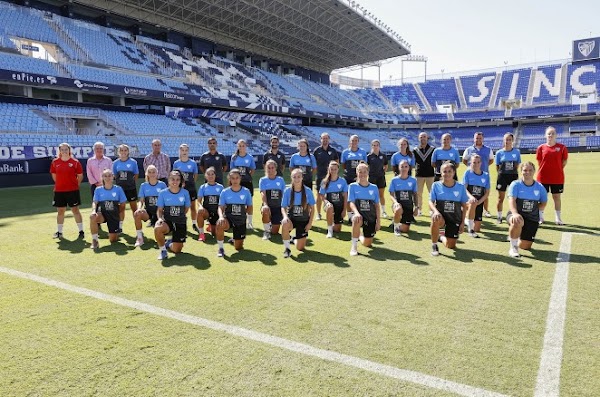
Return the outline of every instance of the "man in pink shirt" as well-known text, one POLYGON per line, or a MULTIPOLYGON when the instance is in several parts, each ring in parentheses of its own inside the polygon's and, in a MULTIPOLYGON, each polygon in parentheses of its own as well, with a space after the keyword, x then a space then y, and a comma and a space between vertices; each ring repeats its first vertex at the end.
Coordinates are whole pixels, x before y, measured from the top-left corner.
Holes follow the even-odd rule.
POLYGON ((98 141, 93 145, 94 156, 87 160, 86 171, 87 177, 90 184, 91 196, 93 197, 96 187, 102 186, 102 173, 104 169, 110 169, 112 172, 113 163, 111 159, 105 156, 105 147, 103 143, 98 141))

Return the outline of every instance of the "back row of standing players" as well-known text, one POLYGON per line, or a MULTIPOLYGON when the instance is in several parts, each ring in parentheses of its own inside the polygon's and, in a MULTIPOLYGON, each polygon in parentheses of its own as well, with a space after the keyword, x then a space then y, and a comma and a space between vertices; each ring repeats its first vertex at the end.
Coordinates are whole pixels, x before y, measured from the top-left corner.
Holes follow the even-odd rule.
MULTIPOLYGON (((351 255, 357 255, 357 242, 362 228, 363 243, 368 246, 380 225, 381 216, 385 218, 385 175, 388 165, 387 157, 380 152, 379 141, 372 141, 370 154, 358 147, 359 136, 350 137, 350 146, 340 154, 329 144, 329 136, 325 132, 321 137, 321 146, 311 154, 306 140, 298 141, 298 153, 292 155, 289 163, 290 169, 298 169, 305 192, 292 186, 286 202, 285 185, 282 176, 286 162, 285 155, 278 150, 278 137, 271 138, 271 149, 263 156, 267 174, 259 183, 262 200, 261 212, 264 228, 263 239, 269 239, 272 232, 276 233, 283 221, 285 238, 286 221, 301 219, 303 232, 299 233, 297 222, 291 222, 296 229, 296 244, 301 250, 313 218, 313 201, 317 203, 317 219, 321 219, 321 207, 324 202, 328 224, 328 237, 333 237, 333 231, 339 231, 345 214, 354 219, 351 255), (316 201, 312 193, 313 176, 316 172, 318 193, 316 201), (364 177, 357 179, 357 171, 361 162, 369 165, 361 168, 364 177), (298 193, 301 204, 298 208, 291 192, 298 193), (339 160, 344 171, 343 179, 339 177, 339 160)), ((229 165, 240 178, 240 189, 236 191, 238 203, 228 203, 220 196, 226 189, 231 193, 233 185, 230 175, 230 188, 223 189, 223 173, 228 169, 225 157, 216 150, 217 140, 211 137, 208 150, 200 159, 200 171, 205 173, 207 182, 197 190, 195 184, 198 173, 198 164, 189 158, 189 146, 181 145, 179 159, 173 165, 182 180, 166 190, 177 194, 181 209, 176 211, 171 204, 165 214, 165 201, 157 191, 168 186, 159 184, 160 171, 156 169, 156 184, 152 179, 155 168, 146 168, 147 183, 142 184, 138 195, 135 188, 138 171, 137 162, 130 158, 126 144, 119 147, 119 159, 114 162, 112 173, 130 205, 136 219, 137 245, 143 244, 141 220, 160 221, 157 227, 159 234, 174 233, 173 240, 162 246, 157 235, 162 257, 166 257, 166 248, 170 247, 175 252, 180 251, 185 239, 186 211, 191 208, 192 221, 201 241, 205 239, 203 227, 207 219, 213 228, 223 219, 227 220, 227 229, 233 228, 236 248, 241 248, 246 227, 252 228, 252 199, 253 193, 252 174, 256 167, 254 159, 247 151, 245 142, 241 139, 229 165), (199 212, 195 199, 199 199, 199 212), (137 209, 138 197, 141 209, 137 209)), ((434 236, 433 223, 439 223, 438 202, 446 201, 436 196, 442 192, 432 188, 428 179, 442 180, 442 163, 451 163, 454 180, 461 155, 451 146, 451 135, 445 134, 442 138, 442 147, 434 149, 428 145, 426 133, 419 136, 420 145, 410 152, 406 138, 398 142, 399 151, 392 156, 391 162, 396 176, 390 186, 395 233, 407 232, 416 215, 421 213, 421 190, 426 183, 431 193, 430 208, 432 212, 432 241, 434 236), (412 168, 416 168, 417 180, 410 175, 412 168), (423 175, 433 171, 433 175, 423 175)), ((476 133, 473 146, 464 151, 463 160, 468 165, 472 157, 477 159, 463 178, 466 194, 453 192, 454 197, 472 204, 467 219, 470 233, 474 238, 481 224, 482 207, 489 193, 489 175, 485 170, 493 162, 491 150, 484 146, 482 133, 476 133)), ((512 135, 506 134, 503 148, 495 155, 499 172, 498 189, 502 194, 510 183, 517 178, 517 166, 521 162, 518 150, 512 147, 512 135)), ((118 207, 120 223, 109 230, 112 240, 121 229, 124 216, 124 201, 111 206, 113 214, 118 207)), ((459 223, 464 222, 466 208, 457 209, 454 205, 444 204, 443 211, 463 216, 459 223)), ((103 200, 102 194, 109 186, 105 186, 98 194, 94 193, 94 216, 101 202, 119 200, 103 200)), ((98 248, 97 230, 92 226, 93 248, 98 248)), ((219 238, 219 228, 215 228, 219 245, 219 255, 225 254, 219 238)), ((501 222, 501 207, 504 194, 500 195, 498 218, 501 222)), ((290 255, 289 242, 284 239, 286 257, 290 255)), ((449 233, 447 240, 458 238, 457 233, 449 233)), ((437 255, 437 247, 435 243, 431 254, 437 255)), ((449 219, 439 225, 447 228, 449 219)))

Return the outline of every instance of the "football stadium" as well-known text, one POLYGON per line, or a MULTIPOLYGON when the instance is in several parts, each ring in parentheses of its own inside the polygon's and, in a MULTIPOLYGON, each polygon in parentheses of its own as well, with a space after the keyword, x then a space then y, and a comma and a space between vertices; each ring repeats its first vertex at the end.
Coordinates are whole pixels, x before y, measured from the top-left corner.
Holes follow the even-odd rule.
POLYGON ((600 256, 595 246, 600 242, 600 184, 594 175, 600 163, 600 38, 574 38, 569 59, 428 76, 425 56, 414 54, 408 40, 354 0, 67 0, 0 1, 0 396, 600 396, 600 256), (345 72, 390 61, 425 63, 424 77, 385 81, 354 77, 345 72))

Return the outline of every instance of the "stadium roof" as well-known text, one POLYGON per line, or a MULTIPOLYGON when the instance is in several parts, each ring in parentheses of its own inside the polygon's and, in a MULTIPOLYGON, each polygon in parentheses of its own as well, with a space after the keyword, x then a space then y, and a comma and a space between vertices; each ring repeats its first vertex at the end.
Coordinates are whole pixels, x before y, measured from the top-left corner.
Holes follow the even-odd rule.
POLYGON ((366 14, 348 6, 340 0, 77 0, 73 2, 137 20, 207 40, 252 54, 278 60, 288 64, 327 73, 335 69, 406 55, 410 52, 406 43, 387 31, 385 27, 366 18, 366 14))

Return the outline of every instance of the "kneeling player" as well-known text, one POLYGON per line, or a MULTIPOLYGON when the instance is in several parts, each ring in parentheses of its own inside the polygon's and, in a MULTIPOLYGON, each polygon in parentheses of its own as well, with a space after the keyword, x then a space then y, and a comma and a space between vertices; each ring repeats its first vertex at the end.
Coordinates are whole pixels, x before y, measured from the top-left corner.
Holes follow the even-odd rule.
POLYGON ((334 232, 340 233, 346 211, 347 196, 348 186, 346 180, 339 176, 339 163, 336 161, 331 161, 328 167, 328 171, 326 176, 319 187, 319 193, 324 204, 324 208, 326 213, 327 229, 327 238, 332 238, 334 232))
POLYGON ((120 231, 120 213, 124 210, 127 199, 122 188, 113 184, 114 176, 113 172, 106 168, 102 173, 102 178, 103 186, 96 189, 94 193, 90 218, 90 229, 92 236, 92 243, 91 248, 95 250, 99 248, 98 234, 99 224, 106 222, 108 226, 109 238, 109 242, 117 242, 120 231))
POLYGON ((282 219, 281 205, 283 194, 286 184, 282 177, 277 175, 278 167, 277 163, 272 159, 265 162, 266 175, 261 178, 259 182, 259 189, 262 201, 261 212, 264 230, 263 235, 263 240, 269 240, 272 233, 278 234, 282 219))
POLYGON ((437 244, 438 240, 448 248, 454 249, 460 233, 462 233, 462 227, 466 212, 466 205, 468 198, 464 185, 455 181, 455 170, 454 165, 450 162, 444 162, 440 168, 441 176, 441 180, 434 182, 430 195, 429 207, 432 212, 431 221, 431 232, 432 250, 431 254, 435 256, 439 255, 439 250, 437 244), (445 227, 445 234, 440 237, 440 229, 445 227))
POLYGON ((469 198, 468 203, 468 209, 467 224, 470 237, 479 238, 477 232, 481 232, 481 225, 484 209, 484 203, 488 198, 490 190, 490 179, 489 174, 481 169, 482 160, 478 154, 472 154, 470 167, 465 173, 463 177, 463 184, 467 190, 467 194, 469 198))
POLYGON ((161 191, 167 188, 166 184, 158 179, 158 169, 153 165, 149 165, 146 170, 145 176, 147 182, 142 183, 138 194, 139 200, 139 209, 134 212, 134 221, 137 235, 136 239, 135 248, 144 245, 144 240, 142 228, 142 222, 150 220, 151 225, 154 226, 158 220, 157 211, 157 202, 160 191, 161 191))
POLYGON ((222 185, 216 182, 216 171, 214 167, 209 167, 205 172, 205 177, 206 183, 200 186, 197 193, 198 207, 197 222, 199 234, 198 237, 198 241, 205 241, 206 237, 204 231, 204 226, 207 219, 210 226, 210 230, 213 234, 213 237, 216 233, 216 224, 219 218, 218 209, 220 195, 224 188, 222 185))
POLYGON ((540 215, 540 211, 543 211, 547 202, 547 192, 543 185, 534 179, 535 167, 533 163, 529 162, 521 163, 521 167, 522 178, 511 183, 508 189, 509 205, 510 210, 507 216, 507 222, 509 225, 509 234, 511 246, 509 252, 509 256, 514 257, 519 257, 519 248, 529 250, 534 240, 539 225, 540 215))
POLYGON ((183 188, 184 178, 180 170, 175 170, 170 172, 168 179, 168 188, 161 191, 158 198, 157 205, 157 210, 158 220, 154 228, 155 238, 160 250, 158 259, 163 260, 168 258, 167 250, 171 250, 174 253, 181 253, 186 238, 187 228, 186 215, 191 206, 191 202, 189 192, 183 188), (172 233, 172 239, 165 241, 165 235, 172 233))
POLYGON ((222 191, 219 200, 219 218, 217 222, 217 230, 216 235, 219 248, 217 255, 221 257, 225 256, 224 245, 224 233, 231 228, 233 231, 234 248, 239 251, 243 249, 243 243, 246 236, 248 215, 252 213, 252 197, 249 189, 241 185, 242 177, 239 169, 235 168, 229 172, 228 178, 230 186, 222 191))
POLYGON ((381 212, 378 187, 376 185, 369 183, 369 166, 365 163, 361 163, 356 167, 357 178, 357 182, 351 183, 348 190, 348 203, 354 214, 352 221, 352 245, 350 255, 354 256, 358 255, 357 245, 360 238, 364 246, 369 247, 372 245, 373 239, 376 233, 380 228, 381 212))
POLYGON ((290 187, 286 188, 283 195, 281 212, 283 217, 282 222, 282 238, 285 248, 283 256, 287 258, 291 256, 290 241, 290 233, 292 229, 296 229, 295 239, 295 243, 298 250, 303 251, 305 247, 308 233, 312 225, 315 201, 312 189, 306 186, 303 182, 303 173, 300 168, 296 168, 291 173, 292 182, 290 187))
POLYGON ((390 184, 389 191, 391 195, 392 203, 392 207, 394 215, 394 235, 399 236, 403 233, 408 233, 411 224, 415 222, 415 217, 418 213, 417 200, 417 182, 415 178, 410 175, 410 166, 407 160, 402 159, 398 165, 399 175, 393 178, 390 184))

